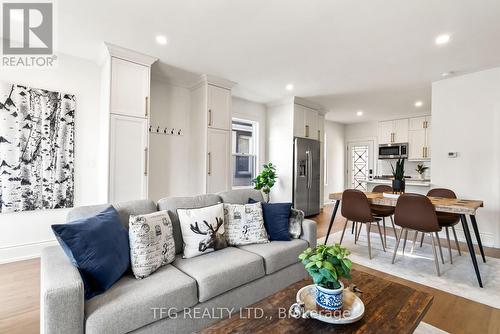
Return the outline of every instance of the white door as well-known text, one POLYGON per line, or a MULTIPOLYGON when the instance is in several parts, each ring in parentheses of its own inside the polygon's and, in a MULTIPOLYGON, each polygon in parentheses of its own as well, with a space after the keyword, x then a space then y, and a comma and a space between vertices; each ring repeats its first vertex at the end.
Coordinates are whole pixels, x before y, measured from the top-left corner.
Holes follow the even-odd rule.
POLYGON ((395 143, 407 143, 409 139, 408 137, 409 135, 408 131, 409 129, 408 119, 400 119, 394 121, 394 136, 393 138, 395 143))
POLYGON ((388 144, 393 143, 393 139, 394 121, 385 121, 383 122, 379 122, 378 125, 378 140, 379 144, 388 144))
POLYGON ((221 129, 226 130, 230 130, 231 126, 231 92, 230 90, 211 85, 208 85, 208 126, 211 128, 221 129))
POLYGON ((318 112, 315 110, 307 108, 305 108, 305 117, 306 133, 306 137, 312 139, 318 139, 318 112))
POLYGON ((426 139, 426 129, 421 129, 419 130, 415 130, 409 131, 409 160, 413 159, 416 160, 420 159, 421 160, 425 158, 424 153, 425 153, 426 139))
POLYGON ((230 167, 231 147, 231 132, 217 129, 208 129, 208 138, 207 142, 208 146, 207 155, 207 193, 215 193, 230 190, 231 188, 230 167))
POLYGON ((299 105, 295 104, 294 105, 294 114, 293 118, 294 130, 294 136, 297 137, 306 138, 305 115, 305 108, 299 105))
POLYGON ((109 201, 116 202, 147 198, 148 150, 148 141, 147 120, 143 118, 131 117, 111 114, 110 123, 110 153, 109 180, 109 201))
POLYGON ((363 191, 367 191, 367 181, 370 169, 373 170, 374 162, 374 155, 373 149, 374 145, 373 141, 361 141, 357 142, 352 142, 347 145, 347 171, 348 181, 347 188, 356 189, 363 191))
POLYGON ((149 83, 150 67, 113 57, 111 68, 111 113, 139 117, 148 117, 149 109, 149 83))

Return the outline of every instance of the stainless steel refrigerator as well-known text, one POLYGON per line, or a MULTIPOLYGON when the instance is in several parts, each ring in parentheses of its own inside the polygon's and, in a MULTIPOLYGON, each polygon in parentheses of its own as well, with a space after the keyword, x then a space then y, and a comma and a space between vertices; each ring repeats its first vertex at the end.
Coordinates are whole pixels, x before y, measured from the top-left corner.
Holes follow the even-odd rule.
POLYGON ((294 169, 293 178, 294 182, 293 189, 293 204, 294 208, 304 211, 306 217, 320 213, 320 142, 316 140, 300 138, 294 138, 294 169))

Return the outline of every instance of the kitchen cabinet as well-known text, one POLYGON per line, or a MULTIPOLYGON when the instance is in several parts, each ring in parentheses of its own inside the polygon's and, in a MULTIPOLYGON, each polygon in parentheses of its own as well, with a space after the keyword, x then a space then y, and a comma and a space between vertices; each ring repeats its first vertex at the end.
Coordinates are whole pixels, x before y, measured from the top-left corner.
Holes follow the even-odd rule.
POLYGON ((231 91, 225 88, 223 88, 213 85, 208 84, 207 87, 208 108, 207 123, 209 128, 213 128, 227 130, 231 130, 231 91))
POLYGON ((408 119, 399 119, 397 120, 384 121, 378 123, 378 138, 379 144, 405 143, 407 143, 409 139, 408 136, 408 131, 409 127, 408 123, 408 119))
POLYGON ((318 111, 308 108, 298 104, 294 104, 294 136, 297 137, 314 139, 318 139, 318 130, 319 116, 318 111))
POLYGON ((231 152, 231 133, 232 132, 218 129, 208 129, 207 140, 207 186, 206 193, 215 193, 227 190, 231 188, 230 166, 231 152))
POLYGON ((150 73, 150 67, 119 58, 113 57, 111 59, 111 101, 110 112, 114 114, 126 115, 136 117, 147 118, 149 109, 150 73))
POLYGON ((424 117, 417 117, 409 119, 409 160, 429 160, 431 156, 431 116, 426 116, 424 117))
POLYGON ((323 115, 318 115, 318 139, 320 142, 324 142, 325 136, 324 138, 325 120, 325 116, 323 115))
POLYGON ((147 198, 148 168, 148 123, 147 119, 122 115, 111 114, 110 119, 109 174, 109 197, 111 202, 119 202, 147 198))

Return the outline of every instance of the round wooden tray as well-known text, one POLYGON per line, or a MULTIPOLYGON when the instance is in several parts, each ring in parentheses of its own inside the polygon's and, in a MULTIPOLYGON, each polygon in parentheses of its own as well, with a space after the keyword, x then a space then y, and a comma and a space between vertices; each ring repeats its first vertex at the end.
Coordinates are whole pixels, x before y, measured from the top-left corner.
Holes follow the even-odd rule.
POLYGON ((316 286, 312 284, 302 288, 297 292, 296 299, 296 303, 291 306, 289 312, 291 317, 298 318, 310 318, 333 324, 349 324, 357 321, 363 317, 365 309, 364 304, 358 296, 350 290, 346 288, 343 292, 343 306, 342 310, 333 314, 329 314, 319 310, 315 300, 316 292, 316 286))

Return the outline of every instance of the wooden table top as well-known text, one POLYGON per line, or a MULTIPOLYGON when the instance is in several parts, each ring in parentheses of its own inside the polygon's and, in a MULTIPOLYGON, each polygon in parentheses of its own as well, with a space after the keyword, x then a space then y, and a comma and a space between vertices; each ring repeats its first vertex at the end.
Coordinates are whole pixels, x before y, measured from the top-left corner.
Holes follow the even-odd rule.
MULTIPOLYGON (((468 215, 475 215, 477 209, 484 206, 483 201, 479 200, 472 200, 454 199, 438 197, 432 197, 428 196, 434 206, 436 211, 468 215)), ((368 199, 371 204, 386 206, 391 206, 395 207, 398 199, 383 197, 383 193, 365 192, 368 199)), ((342 200, 342 192, 328 194, 330 200, 342 200)))
POLYGON ((346 334, 377 333, 412 333, 418 325, 432 304, 433 296, 427 293, 378 277, 359 271, 351 270, 352 281, 363 292, 360 297, 365 306, 365 313, 362 319, 352 324, 344 325, 332 325, 313 319, 295 319, 288 316, 288 310, 291 305, 296 302, 296 294, 300 288, 313 283, 309 280, 302 280, 247 308, 248 310, 263 309, 263 316, 249 317, 244 309, 243 316, 238 311, 229 318, 220 321, 202 330, 201 333, 211 334, 228 333, 338 333, 346 334), (286 317, 280 317, 286 309, 286 317))

